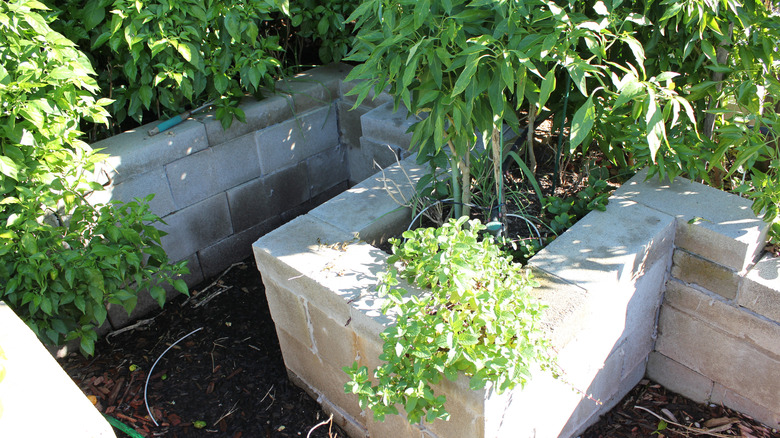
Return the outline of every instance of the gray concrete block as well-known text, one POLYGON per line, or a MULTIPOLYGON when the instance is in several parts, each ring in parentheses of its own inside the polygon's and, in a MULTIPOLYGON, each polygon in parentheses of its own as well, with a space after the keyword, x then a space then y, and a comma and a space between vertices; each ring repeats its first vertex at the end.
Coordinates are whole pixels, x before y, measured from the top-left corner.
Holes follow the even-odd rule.
POLYGON ((228 201, 230 208, 230 215, 234 232, 240 232, 274 217, 278 217, 279 212, 270 207, 269 191, 266 190, 264 178, 257 178, 227 191, 228 201))
POLYGON ((780 358, 780 325, 751 313, 744 309, 725 302, 716 295, 709 294, 687 286, 677 281, 669 281, 666 289, 664 306, 671 306, 694 318, 702 320, 715 327, 740 339, 743 343, 753 345, 780 358))
POLYGON ((230 128, 224 130, 220 121, 216 119, 214 112, 198 115, 197 119, 202 122, 208 137, 208 144, 213 146, 221 144, 230 140, 265 128, 292 118, 294 114, 292 101, 288 96, 280 95, 272 95, 260 100, 250 96, 246 97, 241 101, 240 108, 244 111, 246 118, 246 124, 234 119, 230 128))
POLYGON ((0 437, 49 437, 53 436, 68 437, 112 438, 116 436, 112 428, 101 414, 40 342, 32 331, 10 308, 6 303, 0 301, 0 342, 5 356, 2 363, 5 373, 0 390, 2 394, 3 412, 0 422, 0 437))
POLYGON ((701 258, 681 249, 679 249, 674 252, 671 274, 672 277, 689 284, 694 284, 719 295, 729 300, 735 300, 740 283, 741 278, 737 273, 725 267, 711 261, 701 258))
POLYGON ((780 259, 766 254, 747 274, 744 278, 742 285, 738 293, 737 301, 739 305, 744 307, 777 323, 780 324, 780 259))
POLYGON ((306 159, 306 164, 308 177, 310 184, 309 192, 312 198, 341 183, 349 180, 348 168, 346 158, 346 150, 342 147, 337 145, 333 148, 321 152, 306 159))
POLYGON ((285 363, 288 368, 296 372, 301 371, 314 360, 319 361, 312 350, 312 341, 308 323, 308 316, 305 305, 305 301, 285 287, 266 277, 263 277, 264 286, 270 312, 275 325, 280 344, 286 343, 284 337, 295 341, 301 348, 296 348, 291 356, 282 350, 285 357, 285 363), (297 350, 305 350, 306 359, 299 357, 304 353, 297 350))
POLYGON ((310 181, 305 162, 302 162, 295 165, 278 171, 265 177, 264 184, 267 191, 269 209, 281 213, 292 209, 302 204, 311 198, 309 181, 310 181))
POLYGON ((202 124, 192 120, 188 120, 160 134, 151 137, 146 133, 159 122, 151 123, 135 129, 92 144, 93 148, 109 156, 106 160, 98 165, 98 172, 104 171, 111 179, 115 185, 125 180, 154 170, 176 160, 204 149, 208 146, 205 129, 202 124))
POLYGON ((165 173, 163 167, 157 167, 149 172, 126 179, 118 183, 108 186, 102 191, 92 193, 88 198, 89 202, 94 205, 99 204, 106 204, 113 200, 119 200, 124 202, 128 202, 132 201, 136 198, 143 198, 150 194, 156 195, 149 204, 152 212, 160 217, 164 217, 176 209, 173 200, 167 178, 165 173))
POLYGON ((314 342, 314 349, 322 360, 337 369, 349 366, 356 360, 357 354, 356 336, 354 332, 349 326, 346 321, 336 321, 312 303, 309 303, 308 308, 312 331, 312 335, 314 342))
POLYGON ((395 165, 400 160, 406 158, 408 155, 405 150, 398 146, 379 142, 362 136, 359 141, 360 149, 349 149, 348 154, 350 181, 354 184, 359 183, 385 168, 395 165))
POLYGON ((339 144, 336 108, 335 104, 296 115, 295 118, 259 131, 255 132, 263 174, 269 174, 281 169, 295 164, 311 156, 331 148, 339 144))
POLYGON ((204 277, 209 278, 219 274, 231 265, 238 262, 252 255, 252 245, 258 238, 276 228, 280 223, 278 217, 272 217, 262 222, 231 235, 210 246, 204 248, 198 251, 198 255, 202 268, 204 277))
POLYGON ((712 392, 711 403, 717 404, 721 404, 737 411, 748 415, 754 419, 774 429, 780 428, 780 413, 776 410, 760 405, 732 390, 716 383, 712 392))
POLYGON ((668 256, 669 245, 655 243, 669 240, 674 234, 674 218, 644 206, 630 202, 611 200, 607 207, 606 212, 594 211, 588 214, 574 226, 542 250, 529 261, 530 265, 548 272, 553 272, 558 276, 567 281, 587 290, 604 295, 617 292, 623 285, 635 282, 655 261, 668 256), (616 228, 615 224, 623 225, 616 228))
POLYGON ((309 202, 310 207, 307 211, 312 209, 326 202, 345 191, 349 189, 349 184, 347 181, 343 181, 317 195, 312 197, 309 202))
POLYGON ((183 208, 252 179, 259 177, 261 173, 257 148, 253 134, 249 134, 170 163, 165 168, 170 185, 172 194, 177 208, 183 208))
POLYGON ((276 83, 276 91, 281 94, 288 95, 293 100, 296 113, 301 113, 317 107, 327 106, 339 98, 340 84, 351 68, 344 64, 330 64, 305 71, 288 78, 284 78, 276 83))
POLYGON ((780 360, 729 334, 723 332, 700 320, 683 313, 669 306, 663 306, 659 323, 659 335, 656 350, 665 356, 728 388, 739 388, 741 394, 759 404, 780 412, 780 383, 776 378, 776 370, 780 369, 780 360))
POLYGON ((754 215, 749 200, 679 177, 672 183, 662 182, 656 177, 646 181, 647 170, 643 170, 617 190, 612 197, 624 201, 634 201, 673 216, 677 218, 678 228, 675 242, 677 246, 735 270, 742 271, 754 261, 762 249, 769 225, 754 215))
POLYGON ((359 140, 362 135, 362 127, 360 117, 367 112, 372 109, 371 107, 363 106, 351 110, 351 105, 342 100, 337 102, 338 125, 340 138, 343 145, 350 149, 360 148, 359 140))
POLYGON ((183 258, 215 243, 233 233, 226 194, 221 193, 164 217, 166 225, 160 225, 160 229, 169 234, 162 237, 162 245, 171 260, 178 260, 183 258))
POLYGON ((654 350, 649 357, 647 367, 647 377, 652 380, 662 385, 666 388, 700 403, 703 403, 709 400, 713 389, 713 384, 712 380, 697 372, 671 359, 654 350))
POLYGON ((409 149, 411 144, 412 134, 408 131, 411 126, 419 120, 416 116, 408 116, 407 110, 400 106, 397 112, 393 113, 393 104, 389 102, 372 110, 361 116, 361 120, 363 136, 381 143, 386 143, 398 146, 405 149, 409 149))

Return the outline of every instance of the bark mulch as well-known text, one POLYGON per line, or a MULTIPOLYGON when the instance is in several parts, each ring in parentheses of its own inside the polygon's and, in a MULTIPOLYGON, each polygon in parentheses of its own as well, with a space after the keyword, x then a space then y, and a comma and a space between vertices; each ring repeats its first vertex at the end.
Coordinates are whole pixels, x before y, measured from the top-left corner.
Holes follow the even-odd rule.
MULTIPOLYGON (((88 359, 74 353, 59 361, 62 366, 102 413, 118 420, 145 437, 227 437, 231 438, 280 437, 347 437, 343 431, 331 423, 315 401, 288 379, 259 274, 251 258, 233 266, 217 278, 205 282, 192 290, 192 298, 180 297, 168 303, 161 312, 130 329, 114 333, 99 342, 95 356, 88 359)), ((778 433, 742 415, 720 406, 698 404, 645 379, 584 434, 582 438, 686 437, 705 436, 759 438, 780 437, 778 433)), ((129 436, 116 428, 118 438, 129 436)))

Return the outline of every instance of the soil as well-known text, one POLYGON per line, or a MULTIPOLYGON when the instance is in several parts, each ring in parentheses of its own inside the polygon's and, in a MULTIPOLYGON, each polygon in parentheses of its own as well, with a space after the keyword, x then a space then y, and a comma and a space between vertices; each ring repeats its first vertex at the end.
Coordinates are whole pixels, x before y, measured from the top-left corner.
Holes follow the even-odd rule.
MULTIPOLYGON (((168 303, 162 311, 136 327, 100 340, 93 358, 73 353, 59 362, 101 412, 120 421, 145 437, 339 437, 348 436, 340 429, 327 421, 328 417, 313 399, 289 381, 266 300, 261 278, 251 258, 233 266, 221 275, 192 289, 192 299, 182 296, 168 303), (146 396, 154 421, 150 416, 144 403, 144 386, 151 371, 146 396)), ((584 434, 583 438, 652 437, 683 437, 704 436, 702 430, 710 431, 708 436, 770 438, 780 435, 745 416, 720 406, 699 404, 673 393, 650 381, 644 380, 584 434), (663 424, 655 415, 666 417, 667 429, 658 430, 663 424)), ((130 436, 116 429, 118 438, 130 436)))

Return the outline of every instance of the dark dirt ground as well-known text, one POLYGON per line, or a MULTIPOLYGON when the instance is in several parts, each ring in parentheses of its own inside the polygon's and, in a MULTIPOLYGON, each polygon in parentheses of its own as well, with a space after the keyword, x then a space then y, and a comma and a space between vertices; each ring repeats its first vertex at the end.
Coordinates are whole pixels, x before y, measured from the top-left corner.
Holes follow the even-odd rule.
MULTIPOLYGON (((147 437, 346 437, 345 433, 334 425, 314 426, 329 419, 314 400, 288 380, 273 324, 266 302, 261 279, 251 258, 191 290, 194 298, 180 297, 168 303, 164 309, 142 326, 100 340, 95 357, 85 358, 74 352, 59 363, 102 412, 117 419, 147 437), (153 364, 167 348, 184 336, 203 327, 168 350, 155 366, 147 388, 147 401, 159 426, 155 426, 146 409, 144 401, 144 384, 153 364)), ((687 437, 703 436, 759 438, 780 437, 778 433, 723 407, 697 404, 648 381, 643 381, 610 412, 584 434, 582 438, 687 437), (666 430, 659 430, 660 420, 649 412, 669 418, 667 412, 673 414, 679 426, 668 423, 666 430)), ((117 437, 128 436, 117 430, 117 437)))

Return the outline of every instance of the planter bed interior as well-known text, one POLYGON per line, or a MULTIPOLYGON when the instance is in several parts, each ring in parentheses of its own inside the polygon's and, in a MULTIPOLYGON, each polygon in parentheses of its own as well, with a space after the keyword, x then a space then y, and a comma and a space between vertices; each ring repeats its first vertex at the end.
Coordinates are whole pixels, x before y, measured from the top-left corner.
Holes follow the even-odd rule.
POLYGON ((413 193, 412 181, 424 172, 407 159, 260 238, 253 246, 289 375, 324 406, 352 436, 391 437, 574 437, 608 411, 645 376, 697 401, 720 403, 748 414, 774 428, 780 420, 780 383, 776 378, 780 355, 780 332, 778 262, 765 257, 757 265, 768 226, 754 215, 747 200, 681 179, 667 185, 638 174, 612 195, 606 212, 592 212, 530 260, 530 266, 542 285, 535 293, 548 305, 544 323, 557 351, 564 378, 558 381, 545 372, 535 372, 527 387, 498 395, 491 390, 471 391, 464 377, 455 382, 444 381, 438 389, 445 395, 452 420, 410 425, 401 416, 390 416, 380 424, 358 406, 357 398, 342 391, 348 376, 340 369, 356 361, 375 369, 382 346, 379 335, 392 320, 379 312, 382 300, 376 293, 377 275, 385 269, 388 255, 371 245, 407 227, 411 214, 401 209, 387 192, 390 187, 396 198, 413 193))

